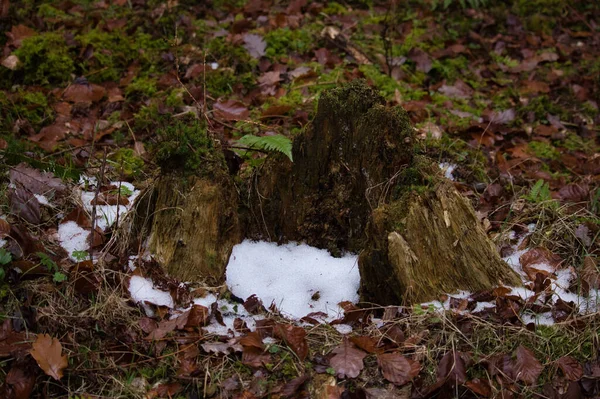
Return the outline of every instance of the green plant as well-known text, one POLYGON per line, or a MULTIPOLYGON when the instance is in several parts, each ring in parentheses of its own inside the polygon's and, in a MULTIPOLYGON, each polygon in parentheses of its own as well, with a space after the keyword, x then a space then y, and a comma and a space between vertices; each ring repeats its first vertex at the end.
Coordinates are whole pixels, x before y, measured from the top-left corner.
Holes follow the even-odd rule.
POLYGON ((538 203, 552 200, 549 185, 548 183, 541 179, 539 179, 534 185, 531 189, 529 193, 524 196, 524 198, 533 203, 538 203))
POLYGON ((83 261, 87 259, 89 255, 87 251, 83 251, 77 250, 79 251, 73 251, 72 256, 75 259, 79 262, 83 261))
POLYGON ((245 135, 237 141, 239 143, 252 149, 270 152, 279 152, 287 156, 293 162, 292 149, 292 143, 290 139, 282 135, 264 136, 245 135))
POLYGON ((460 7, 464 9, 467 8, 471 8, 475 9, 482 8, 488 5, 488 0, 431 0, 431 6, 432 10, 436 10, 440 6, 445 10, 451 6, 460 5, 460 7))
POLYGON ((65 281, 68 277, 63 273, 61 272, 57 264, 46 254, 42 252, 37 252, 36 254, 40 259, 40 264, 46 267, 50 272, 54 272, 53 277, 53 281, 59 283, 65 281))
POLYGON ((73 57, 69 54, 69 49, 63 37, 56 33, 44 33, 33 36, 24 39, 20 48, 15 51, 15 54, 18 58, 21 64, 21 69, 24 73, 23 78, 24 83, 29 84, 37 84, 60 83, 70 80, 74 69, 73 57))

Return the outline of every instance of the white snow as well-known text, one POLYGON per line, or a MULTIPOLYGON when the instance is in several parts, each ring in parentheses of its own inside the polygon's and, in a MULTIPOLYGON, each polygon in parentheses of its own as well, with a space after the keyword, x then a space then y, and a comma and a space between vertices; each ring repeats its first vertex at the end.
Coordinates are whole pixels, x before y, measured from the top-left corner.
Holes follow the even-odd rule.
POLYGON ((359 298, 358 293, 360 278, 356 255, 346 255, 341 258, 334 258, 326 251, 303 244, 291 243, 279 246, 275 243, 246 241, 234 247, 227 267, 226 276, 227 284, 234 295, 244 299, 254 294, 263 301, 264 306, 268 308, 273 302, 283 314, 299 319, 312 312, 325 312, 331 320, 344 313, 337 303, 344 301, 356 302, 359 298))
POLYGON ((51 205, 48 199, 43 195, 37 194, 33 194, 40 204, 46 206, 51 206, 51 205))
MULTIPOLYGON (((129 205, 96 205, 96 226, 103 230, 111 226, 116 220, 118 214, 121 219, 126 211, 127 212, 140 192, 139 190, 135 190, 135 188, 131 183, 125 182, 111 182, 111 185, 117 187, 124 187, 132 193, 130 196, 126 196, 129 202, 129 205)), ((92 191, 82 191, 81 195, 81 199, 85 209, 91 215, 93 210, 93 205, 91 204, 96 196, 96 193, 92 191)))
POLYGON ((453 175, 453 171, 458 167, 454 164, 446 163, 447 162, 443 162, 439 164, 439 168, 443 171, 444 171, 445 177, 450 180, 454 181, 455 179, 453 175))
POLYGON ((153 316, 154 313, 150 307, 144 304, 144 302, 148 302, 158 306, 166 306, 170 308, 174 308, 174 302, 171 293, 155 289, 152 280, 139 276, 131 276, 129 286, 129 291, 133 300, 137 303, 141 302, 148 316, 153 316))
POLYGON ((75 221, 68 221, 68 222, 60 224, 58 230, 58 237, 61 245, 69 255, 70 259, 74 261, 79 261, 73 256, 73 252, 78 251, 87 251, 89 248, 88 238, 90 233, 90 229, 84 229, 78 225, 75 221))

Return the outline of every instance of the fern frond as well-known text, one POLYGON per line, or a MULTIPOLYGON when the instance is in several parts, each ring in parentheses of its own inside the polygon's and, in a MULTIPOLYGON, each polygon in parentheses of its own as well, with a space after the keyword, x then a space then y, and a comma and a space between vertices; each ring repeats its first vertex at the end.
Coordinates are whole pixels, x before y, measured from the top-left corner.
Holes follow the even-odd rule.
POLYGON ((248 135, 244 136, 238 140, 238 143, 253 149, 268 151, 273 152, 273 151, 282 153, 288 157, 293 162, 292 151, 292 141, 288 138, 282 135, 261 136, 248 135))

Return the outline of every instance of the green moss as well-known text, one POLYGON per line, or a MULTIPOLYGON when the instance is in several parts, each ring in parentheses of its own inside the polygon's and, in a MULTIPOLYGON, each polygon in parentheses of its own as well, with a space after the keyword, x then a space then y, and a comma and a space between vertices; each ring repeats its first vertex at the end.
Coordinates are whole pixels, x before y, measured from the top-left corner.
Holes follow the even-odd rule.
POLYGON ((241 85, 248 90, 250 90, 256 86, 256 77, 252 72, 248 72, 239 74, 232 69, 226 68, 218 69, 214 71, 207 71, 206 76, 206 91, 215 98, 227 96, 233 93, 233 88, 237 85, 241 85))
POLYGON ((344 15, 348 14, 348 10, 344 6, 337 2, 333 1, 332 2, 328 2, 326 6, 322 11, 323 14, 332 15, 344 15))
POLYGON ((147 97, 152 97, 158 91, 157 87, 157 83, 155 79, 150 78, 146 77, 137 77, 126 87, 125 91, 125 95, 130 96, 134 94, 140 94, 147 97))
POLYGON ((69 15, 47 3, 45 3, 40 5, 37 12, 37 16, 41 18, 51 18, 63 20, 70 19, 69 15))
POLYGON ((556 160, 560 158, 560 153, 555 147, 548 143, 544 142, 537 141, 533 141, 528 144, 528 147, 531 153, 538 158, 548 160, 556 160))
POLYGON ((62 83, 71 80, 71 75, 74 71, 74 65, 73 58, 63 37, 56 33, 43 33, 24 39, 20 48, 15 51, 15 55, 19 58, 21 65, 20 70, 23 70, 23 82, 26 84, 52 84, 62 83))
POLYGON ((163 127, 157 129, 156 134, 159 139, 153 150, 157 162, 163 169, 172 170, 182 170, 186 173, 214 174, 221 170, 225 170, 222 152, 214 146, 214 142, 208 135, 205 124, 191 115, 183 118, 166 122, 163 127))
POLYGON ((313 34, 309 32, 309 28, 298 29, 292 30, 286 27, 273 30, 267 33, 264 38, 267 44, 265 55, 270 58, 276 60, 280 57, 287 56, 293 52, 301 54, 305 53, 314 46, 315 38, 313 34))
POLYGON ((467 58, 463 56, 459 56, 455 58, 449 58, 433 60, 432 65, 432 71, 429 73, 436 74, 441 78, 448 80, 448 84, 450 84, 460 77, 464 80, 465 74, 469 74, 468 70, 468 66, 469 62, 467 58))
POLYGON ((561 142, 561 146, 569 150, 574 151, 580 151, 585 153, 589 155, 592 155, 599 150, 593 139, 584 139, 578 135, 572 132, 568 132, 566 138, 561 142))
POLYGON ((135 61, 140 63, 144 71, 153 72, 156 67, 158 53, 168 49, 168 44, 164 38, 153 39, 151 35, 138 31, 133 35, 129 36, 118 30, 109 33, 96 28, 76 37, 84 47, 90 46, 93 50, 93 57, 83 62, 82 66, 85 72, 90 74, 90 80, 95 82, 110 81, 118 81, 126 67, 135 61))
POLYGON ((565 121, 570 119, 568 112, 561 106, 552 102, 548 96, 542 95, 530 98, 528 104, 519 110, 519 114, 524 120, 529 112, 534 112, 537 121, 545 121, 547 114, 558 115, 560 119, 565 121))
POLYGON ((114 163, 115 169, 122 173, 126 176, 133 176, 138 174, 143 169, 144 165, 144 161, 140 157, 136 155, 133 149, 127 148, 121 148, 111 155, 110 160, 114 163))

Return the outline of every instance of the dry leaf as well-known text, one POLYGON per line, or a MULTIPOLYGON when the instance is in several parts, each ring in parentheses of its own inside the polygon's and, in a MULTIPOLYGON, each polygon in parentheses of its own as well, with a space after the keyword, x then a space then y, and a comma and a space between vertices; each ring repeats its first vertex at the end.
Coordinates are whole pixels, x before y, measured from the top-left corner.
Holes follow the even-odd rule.
POLYGON ((276 335, 283 340, 298 357, 302 362, 308 354, 308 345, 306 341, 306 332, 303 327, 298 327, 291 325, 278 324, 275 329, 276 335))
POLYGON ((58 339, 54 338, 47 334, 39 334, 36 340, 32 345, 30 353, 37 362, 41 369, 48 375, 59 381, 63 375, 63 371, 68 365, 67 355, 62 355, 62 346, 58 339))
POLYGON ((344 338, 343 343, 332 351, 335 355, 330 360, 330 365, 335 369, 336 373, 339 378, 356 378, 360 373, 364 367, 363 359, 368 355, 364 352, 354 347, 350 343, 347 338, 344 338))
POLYGON ((583 368, 581 364, 577 360, 570 356, 563 356, 557 360, 557 364, 567 379, 571 381, 576 381, 580 380, 583 375, 583 368))
POLYGON ((536 383, 539 376, 543 370, 543 366, 537 359, 531 350, 521 345, 516 349, 516 361, 515 363, 517 375, 517 379, 528 385, 532 385, 536 383))
POLYGON ((384 378, 396 385, 399 386, 406 384, 419 374, 421 367, 418 362, 403 356, 399 353, 391 353, 387 354, 381 354, 377 356, 378 365, 381 369, 384 378))

